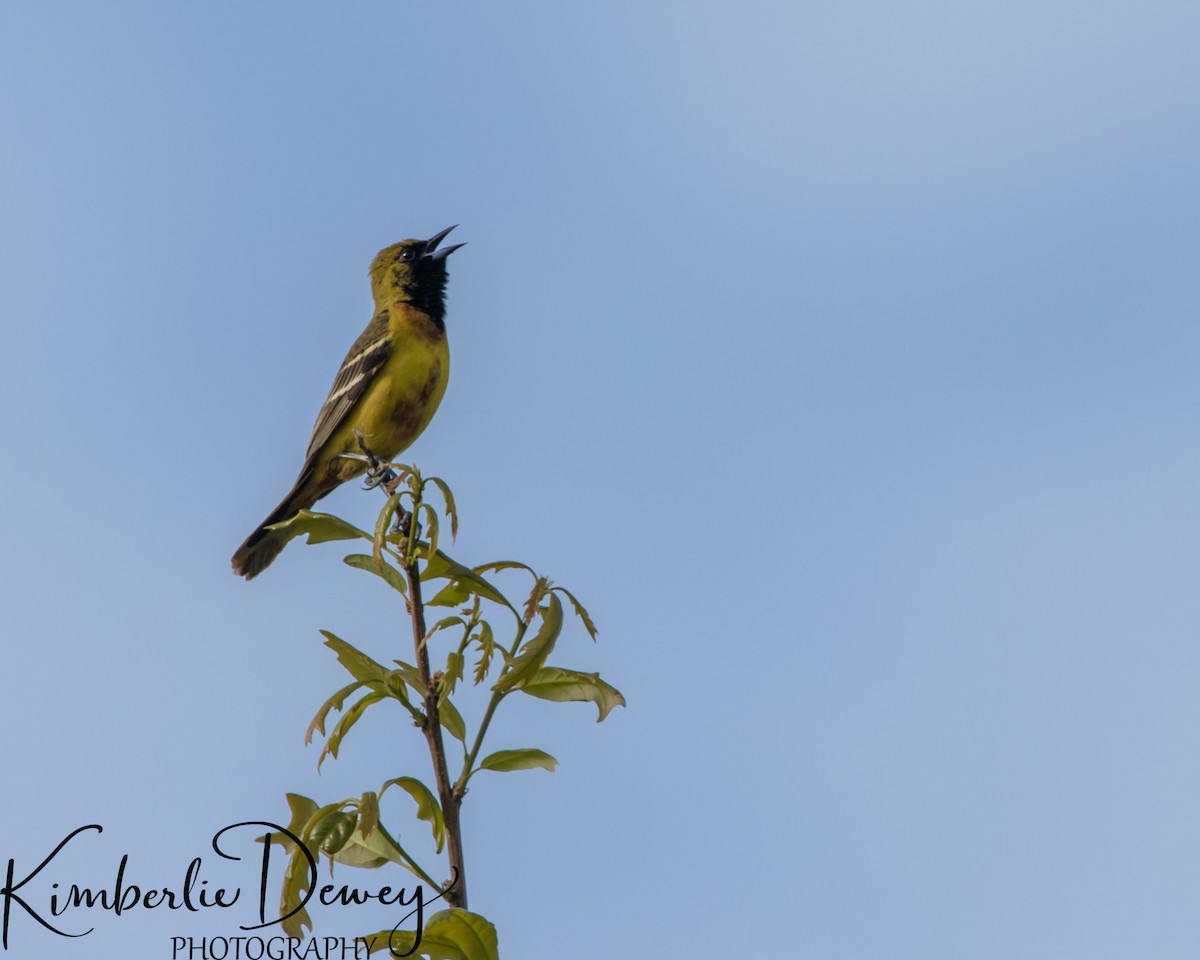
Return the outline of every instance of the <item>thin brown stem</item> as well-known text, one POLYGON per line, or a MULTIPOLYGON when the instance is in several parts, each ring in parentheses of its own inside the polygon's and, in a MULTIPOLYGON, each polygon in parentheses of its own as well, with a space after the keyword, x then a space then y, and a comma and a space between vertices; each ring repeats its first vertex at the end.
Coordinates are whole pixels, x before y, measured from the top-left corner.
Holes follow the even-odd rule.
POLYGON ((455 887, 445 893, 445 901, 452 907, 467 908, 467 890, 459 812, 462 796, 454 790, 449 776, 441 726, 437 690, 431 674, 425 642, 426 631, 419 573, 415 560, 405 564, 409 593, 417 669, 424 692, 424 705, 425 721, 423 727, 434 768, 436 785, 443 814, 449 863, 455 887))
MULTIPOLYGON (((460 795, 464 794, 467 781, 473 772, 474 765, 493 716, 497 708, 505 695, 502 691, 494 691, 490 699, 473 744, 465 756, 462 771, 455 785, 455 791, 460 795)), ((515 640, 508 652, 510 658, 515 656, 528 626, 524 621, 519 621, 515 640)))

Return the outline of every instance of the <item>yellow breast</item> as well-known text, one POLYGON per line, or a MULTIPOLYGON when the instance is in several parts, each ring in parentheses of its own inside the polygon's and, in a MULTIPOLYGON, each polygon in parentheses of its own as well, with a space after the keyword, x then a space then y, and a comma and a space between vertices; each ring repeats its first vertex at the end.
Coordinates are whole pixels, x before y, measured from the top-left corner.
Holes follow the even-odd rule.
MULTIPOLYGON (((449 373, 449 354, 446 336, 425 314, 402 302, 389 305, 389 326, 392 343, 391 354, 355 407, 330 439, 331 448, 339 452, 361 453, 354 431, 362 432, 372 451, 381 459, 390 460, 412 444, 432 420, 446 389, 449 373)), ((338 473, 344 480, 362 471, 361 462, 343 459, 338 462, 338 473)))

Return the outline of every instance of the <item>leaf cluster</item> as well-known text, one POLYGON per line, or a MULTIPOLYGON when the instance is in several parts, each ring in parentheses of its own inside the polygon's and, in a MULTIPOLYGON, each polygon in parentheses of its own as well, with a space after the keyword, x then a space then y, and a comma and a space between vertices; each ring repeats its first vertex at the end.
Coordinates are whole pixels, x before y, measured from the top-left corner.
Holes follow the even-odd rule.
MULTIPOLYGON (((515 693, 553 702, 589 702, 597 706, 599 723, 625 701, 620 692, 596 674, 548 664, 564 629, 564 598, 590 637, 596 638, 596 624, 573 593, 525 564, 505 559, 467 567, 439 548, 439 533, 448 519, 452 540, 458 533, 458 512, 449 486, 438 477, 423 478, 414 467, 391 465, 396 474, 371 534, 333 515, 304 511, 274 528, 290 539, 305 535, 309 543, 360 540, 370 549, 345 556, 346 565, 371 574, 401 597, 410 617, 424 625, 424 608, 444 608, 447 613, 422 632, 415 645, 416 664, 398 658, 385 665, 329 631, 320 632, 350 679, 319 707, 307 731, 306 744, 319 734, 324 740, 317 766, 334 757, 365 711, 384 701, 396 701, 417 728, 426 729, 430 713, 436 713, 441 727, 459 746, 462 761, 449 798, 455 805, 466 795, 468 781, 481 770, 501 772, 538 768, 553 771, 559 762, 545 751, 531 747, 482 752, 485 739, 500 704, 515 693), (470 685, 487 690, 487 705, 480 722, 471 729, 454 701, 470 669, 470 685), (514 603, 490 578, 501 571, 522 571, 530 583, 528 594, 514 603), (425 496, 431 487, 441 495, 441 512, 425 496)), ((448 839, 443 798, 407 770, 358 796, 323 805, 299 794, 287 794, 291 815, 289 829, 315 855, 324 854, 333 863, 370 869, 396 862, 433 887, 441 887, 380 821, 379 800, 395 787, 413 799, 416 816, 427 824, 439 854, 448 839)), ((480 916, 452 908, 429 919, 420 947, 423 956, 473 959, 495 958, 495 929, 480 916)), ((282 915, 294 911, 308 889, 309 873, 303 852, 292 848, 281 895, 282 915)), ((301 935, 312 919, 300 909, 283 926, 290 935, 301 935)))

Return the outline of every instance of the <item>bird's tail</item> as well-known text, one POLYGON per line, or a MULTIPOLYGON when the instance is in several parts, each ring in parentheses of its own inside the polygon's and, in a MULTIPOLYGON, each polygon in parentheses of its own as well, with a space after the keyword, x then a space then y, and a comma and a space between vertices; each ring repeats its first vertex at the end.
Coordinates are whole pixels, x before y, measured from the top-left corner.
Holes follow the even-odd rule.
POLYGON ((232 566, 235 573, 249 580, 255 577, 271 564, 282 550, 287 541, 286 535, 280 532, 266 529, 271 525, 291 518, 300 510, 309 508, 330 490, 316 488, 309 471, 305 471, 282 501, 236 551, 232 558, 232 566))

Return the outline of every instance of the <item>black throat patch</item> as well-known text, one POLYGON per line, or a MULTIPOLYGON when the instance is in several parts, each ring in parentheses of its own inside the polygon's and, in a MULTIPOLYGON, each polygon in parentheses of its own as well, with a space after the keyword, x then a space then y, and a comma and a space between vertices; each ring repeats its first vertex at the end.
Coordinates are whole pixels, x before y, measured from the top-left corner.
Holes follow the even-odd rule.
POLYGON ((424 258, 414 265, 408 282, 401 282, 400 271, 396 273, 395 278, 412 304, 428 316, 439 330, 444 332, 445 302, 445 291, 448 275, 443 261, 424 258))

